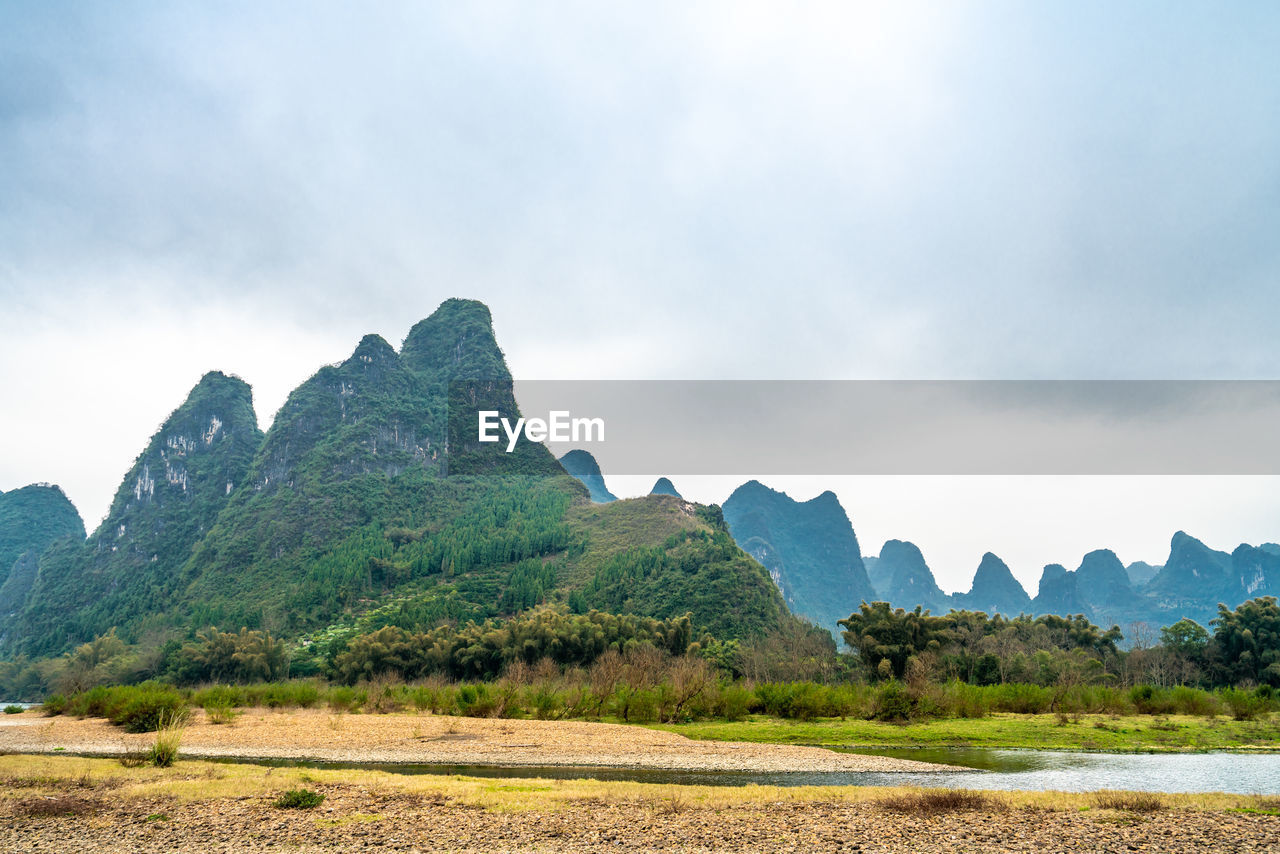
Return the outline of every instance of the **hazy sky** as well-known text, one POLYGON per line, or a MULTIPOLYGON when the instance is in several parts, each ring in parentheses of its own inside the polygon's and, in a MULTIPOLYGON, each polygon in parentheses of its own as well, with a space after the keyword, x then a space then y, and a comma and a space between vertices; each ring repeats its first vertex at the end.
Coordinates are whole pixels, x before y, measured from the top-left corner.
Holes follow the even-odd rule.
MULTIPOLYGON (((93 528, 135 454, 206 370, 223 369, 251 382, 264 427, 292 387, 375 331, 398 345, 410 326, 450 295, 485 300, 514 373, 525 378, 1268 378, 1280 376, 1280 63, 1280 8, 1272 3, 1048 3, 622 4, 17 3, 0 8, 0 490, 42 480, 62 484, 93 528)), ((1113 546, 1124 560, 1163 560, 1170 533, 1182 527, 1220 547, 1280 537, 1280 492, 1274 479, 1167 481, 1090 487, 1033 480, 897 481, 832 480, 869 554, 890 536, 918 541, 947 589, 965 586, 983 550, 997 551, 1032 588, 1045 561, 1075 564, 1090 547, 1113 546)), ((684 487, 703 500, 722 500, 734 484, 684 487)), ((785 485, 800 499, 826 488, 810 477, 785 485)))

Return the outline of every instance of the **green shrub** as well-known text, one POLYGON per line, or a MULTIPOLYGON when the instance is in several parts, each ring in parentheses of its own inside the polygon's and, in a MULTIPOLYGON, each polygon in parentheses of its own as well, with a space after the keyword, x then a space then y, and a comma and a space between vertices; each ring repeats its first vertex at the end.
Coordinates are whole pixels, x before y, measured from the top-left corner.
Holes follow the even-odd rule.
POLYGON ((122 726, 126 732, 135 733, 156 731, 166 722, 186 721, 187 705, 185 698, 175 690, 167 686, 156 687, 142 686, 129 686, 136 690, 121 689, 118 695, 107 708, 107 717, 115 724, 122 726))
POLYGON ((745 718, 749 709, 753 693, 742 686, 730 683, 720 689, 710 712, 715 717, 730 721, 739 721, 745 718))
POLYGON ((238 715, 238 711, 229 704, 215 703, 211 703, 205 706, 206 715, 209 723, 216 725, 222 725, 231 724, 238 715))
POLYGON ((989 687, 993 711, 1023 714, 1042 714, 1048 711, 1053 701, 1053 691, 1045 687, 1022 683, 1012 683, 989 687))
POLYGON ((941 704, 948 714, 954 717, 973 719, 986 717, 990 710, 987 694, 982 688, 964 683, 953 679, 943 687, 941 695, 941 704))
POLYGON ((890 680, 880 684, 875 696, 871 712, 871 719, 892 722, 902 722, 911 719, 913 708, 913 700, 904 685, 896 680, 890 680))
POLYGON ((459 714, 471 717, 492 717, 499 708, 499 699, 496 693, 487 683, 468 683, 459 687, 455 699, 455 704, 459 714))
POLYGON ((66 711, 68 703, 67 698, 61 694, 50 694, 44 701, 41 707, 41 712, 46 716, 55 716, 63 714, 66 711))
POLYGON ((1261 714, 1265 713, 1268 707, 1268 702, 1254 692, 1232 688, 1222 691, 1221 696, 1235 720, 1240 721, 1254 720, 1261 714))
POLYGON ((1199 689, 1185 686, 1179 686, 1172 689, 1171 696, 1174 707, 1179 714, 1201 716, 1210 716, 1218 714, 1221 710, 1221 704, 1217 697, 1210 693, 1199 689))
POLYGON ((311 708, 318 702, 320 693, 316 684, 309 681, 295 681, 289 682, 268 684, 259 703, 268 708, 311 708))
POLYGON ((360 710, 367 698, 367 691, 346 686, 337 686, 328 691, 328 704, 331 711, 338 712, 355 712, 360 710))
POLYGON ((169 720, 163 719, 157 730, 157 734, 155 742, 146 754, 146 758, 149 763, 157 767, 171 767, 179 756, 183 720, 169 720))
POLYGON ((316 791, 305 789, 294 789, 283 792, 274 802, 274 806, 281 809, 312 809, 324 801, 325 795, 316 791))
POLYGON ((1141 714, 1156 715, 1166 715, 1176 712, 1176 704, 1173 699, 1171 692, 1149 685, 1137 685, 1129 693, 1129 697, 1136 711, 1141 714))

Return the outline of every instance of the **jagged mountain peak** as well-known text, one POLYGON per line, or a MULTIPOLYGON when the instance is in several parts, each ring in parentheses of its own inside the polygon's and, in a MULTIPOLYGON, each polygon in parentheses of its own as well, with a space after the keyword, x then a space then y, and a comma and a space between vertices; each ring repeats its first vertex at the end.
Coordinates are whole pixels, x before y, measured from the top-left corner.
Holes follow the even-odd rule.
POLYGON ((682 498, 682 496, 668 477, 660 477, 655 483, 649 494, 652 495, 667 495, 682 498))
POLYGON ((566 472, 580 481, 587 488, 593 503, 607 503, 617 500, 607 487, 597 461, 587 450, 573 449, 558 460, 566 472))
POLYGON ((1114 585, 1127 589, 1130 585, 1129 578, 1124 566, 1114 552, 1108 549, 1093 550, 1085 555, 1077 571, 1080 575, 1080 583, 1087 587, 1093 585, 1114 585))
POLYGON ((885 576, 884 589, 876 592, 896 607, 913 608, 918 605, 937 613, 943 612, 949 607, 950 597, 938 587, 936 580, 920 549, 914 543, 894 539, 886 542, 880 552, 880 570, 885 576))
POLYGON ((1035 615, 1054 614, 1063 616, 1079 614, 1092 618, 1092 611, 1080 593, 1079 573, 1069 571, 1060 564, 1050 564, 1045 566, 1039 584, 1037 594, 1031 605, 1031 610, 1035 615))
POLYGON ((0 494, 0 584, 4 581, 14 563, 25 554, 33 553, 37 556, 56 540, 69 535, 81 541, 85 536, 85 528, 77 510, 59 486, 51 484, 32 484, 0 494))
POLYGON ((794 612, 835 633, 837 620, 847 618, 864 601, 874 600, 876 593, 868 578, 852 525, 835 495, 799 502, 782 492, 770 488, 754 479, 736 488, 723 505, 723 514, 732 534, 740 546, 764 565, 794 612))
POLYGON ((432 314, 412 327, 401 349, 401 356, 407 366, 414 370, 438 376, 442 379, 473 380, 511 380, 511 375, 495 336, 490 311, 486 305, 475 300, 452 298, 442 303, 432 314))
POLYGON ((1047 581, 1053 581, 1059 579, 1067 574, 1068 570, 1061 564, 1054 563, 1045 565, 1043 569, 1040 584, 1042 585, 1047 581))
POLYGON ((1014 615, 1025 612, 1031 606, 1031 599, 1013 575, 1007 564, 992 552, 985 552, 974 577, 971 589, 967 594, 959 594, 954 598, 966 608, 992 613, 1014 615))
POLYGON ((119 620, 166 608, 168 598, 181 583, 180 568, 246 478, 251 460, 262 439, 252 404, 252 389, 242 379, 215 371, 206 373, 150 440, 120 484, 106 519, 85 542, 57 544, 42 557, 29 589, 18 595, 6 590, 5 599, 30 603, 17 620, 16 634, 35 649, 58 649, 67 643, 83 642, 107 630, 119 620))
POLYGON ((880 557, 884 559, 890 557, 903 557, 923 564, 924 560, 922 552, 913 542, 892 539, 885 542, 881 550, 880 557))

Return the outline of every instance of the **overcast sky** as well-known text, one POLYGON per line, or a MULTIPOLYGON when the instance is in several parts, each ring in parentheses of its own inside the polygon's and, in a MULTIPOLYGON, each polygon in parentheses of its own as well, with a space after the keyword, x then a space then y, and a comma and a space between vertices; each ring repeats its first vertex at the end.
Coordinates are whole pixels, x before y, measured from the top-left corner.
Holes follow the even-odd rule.
MULTIPOLYGON (((1280 374, 1280 8, 1272 3, 1073 3, 604 4, 10 3, 0 13, 0 490, 42 480, 62 484, 92 529, 134 456, 207 369, 236 373, 252 383, 264 427, 292 388, 374 331, 398 346, 411 325, 451 295, 485 300, 514 373, 525 378, 1277 378, 1280 374)), ((1126 560, 1163 561, 1171 532, 1181 527, 1221 548, 1280 537, 1280 489, 1272 478, 1072 486, 1025 479, 934 482, 832 480, 869 554, 890 536, 919 542, 948 590, 965 586, 985 549, 1002 554, 1033 592, 1042 565, 1110 545, 1126 560)), ((733 483, 687 487, 700 500, 724 500, 733 483)), ((801 499, 826 486, 808 477, 787 485, 801 499)))

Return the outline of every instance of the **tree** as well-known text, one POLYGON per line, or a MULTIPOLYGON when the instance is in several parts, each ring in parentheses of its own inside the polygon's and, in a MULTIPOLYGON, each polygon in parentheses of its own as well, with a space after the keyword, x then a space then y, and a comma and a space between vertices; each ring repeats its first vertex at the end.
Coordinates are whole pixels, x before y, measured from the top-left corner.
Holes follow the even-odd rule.
POLYGON ((938 652, 944 641, 949 640, 944 619, 932 616, 918 605, 913 611, 893 610, 887 602, 862 603, 859 612, 837 623, 847 630, 843 632, 843 639, 857 654, 870 678, 882 678, 883 661, 888 661, 892 678, 902 679, 908 659, 926 651, 938 652))
POLYGON ((1230 612, 1225 605, 1219 604, 1219 616, 1211 622, 1215 629, 1210 655, 1216 681, 1234 684, 1251 681, 1280 687, 1280 608, 1275 597, 1268 596, 1246 601, 1230 612))

